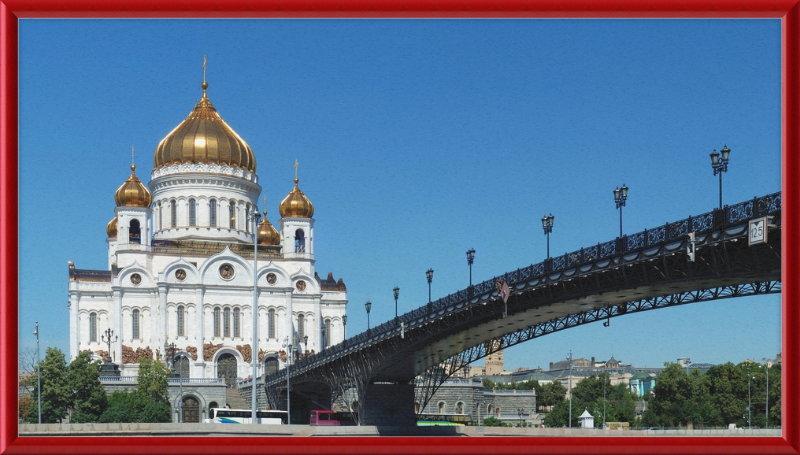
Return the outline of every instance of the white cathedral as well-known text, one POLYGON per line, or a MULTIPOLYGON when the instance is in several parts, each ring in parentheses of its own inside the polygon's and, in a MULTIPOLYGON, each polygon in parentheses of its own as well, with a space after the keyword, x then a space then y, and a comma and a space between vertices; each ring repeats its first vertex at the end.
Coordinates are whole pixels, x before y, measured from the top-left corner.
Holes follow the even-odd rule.
POLYGON ((256 228, 255 217, 260 192, 254 154, 248 144, 224 122, 206 96, 207 82, 202 83, 203 96, 186 119, 157 144, 148 191, 136 175, 132 164, 130 177, 115 191, 116 213, 107 226, 108 268, 104 270, 78 269, 69 261, 70 359, 74 359, 81 351, 89 351, 97 358, 107 358, 119 366, 122 376, 137 376, 139 358, 165 359, 168 351, 182 361, 178 362, 184 378, 224 378, 230 384, 237 377, 252 376, 253 334, 252 325, 254 280, 257 276, 258 368, 254 375, 273 372, 286 363, 287 342, 302 356, 344 340, 346 319, 346 288, 341 278, 336 282, 331 274, 321 280, 315 271, 313 205, 299 188, 296 174, 294 187, 280 204, 279 233, 264 215, 256 228), (257 271, 254 267, 255 235, 258 243, 257 271))

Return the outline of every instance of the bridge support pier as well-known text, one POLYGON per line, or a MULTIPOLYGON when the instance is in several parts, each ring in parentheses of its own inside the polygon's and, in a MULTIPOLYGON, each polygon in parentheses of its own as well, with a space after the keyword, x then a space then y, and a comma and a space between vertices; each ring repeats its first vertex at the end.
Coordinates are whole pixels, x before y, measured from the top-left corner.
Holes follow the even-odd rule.
POLYGON ((364 399, 364 405, 360 407, 360 420, 362 425, 389 425, 412 426, 416 424, 416 419, 414 411, 414 385, 406 383, 374 383, 368 385, 364 399))

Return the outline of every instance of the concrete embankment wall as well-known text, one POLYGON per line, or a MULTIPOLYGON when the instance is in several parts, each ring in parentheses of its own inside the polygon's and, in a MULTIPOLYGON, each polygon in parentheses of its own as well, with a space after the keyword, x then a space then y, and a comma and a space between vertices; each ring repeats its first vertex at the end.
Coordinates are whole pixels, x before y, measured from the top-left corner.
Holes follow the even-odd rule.
POLYGON ((620 437, 666 437, 700 437, 704 436, 717 437, 782 437, 781 429, 759 430, 647 430, 614 430, 547 428, 458 427, 375 426, 333 427, 313 427, 306 425, 261 425, 205 424, 190 423, 182 424, 171 423, 153 424, 131 423, 112 424, 20 424, 19 429, 20 436, 170 436, 254 436, 258 437, 275 436, 279 437, 296 436, 300 437, 321 436, 435 436, 476 437, 486 436, 507 437, 561 437, 565 436, 578 437, 597 437, 601 436, 620 437))

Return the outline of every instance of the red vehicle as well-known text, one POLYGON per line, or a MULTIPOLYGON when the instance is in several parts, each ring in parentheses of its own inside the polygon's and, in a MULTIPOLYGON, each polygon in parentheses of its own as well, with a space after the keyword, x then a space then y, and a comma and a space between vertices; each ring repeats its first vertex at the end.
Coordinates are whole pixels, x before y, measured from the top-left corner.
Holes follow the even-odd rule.
POLYGON ((312 410, 310 417, 310 426, 354 426, 356 423, 353 414, 349 412, 338 412, 330 410, 312 410))

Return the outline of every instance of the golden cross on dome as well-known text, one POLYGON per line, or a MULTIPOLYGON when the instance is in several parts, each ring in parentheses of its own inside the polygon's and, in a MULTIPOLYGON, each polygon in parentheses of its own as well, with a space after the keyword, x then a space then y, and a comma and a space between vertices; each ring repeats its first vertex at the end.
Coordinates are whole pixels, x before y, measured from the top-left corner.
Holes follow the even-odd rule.
POLYGON ((298 161, 297 158, 294 166, 295 170, 295 179, 299 178, 298 177, 297 168, 298 170, 298 161))
POLYGON ((203 68, 203 82, 206 82, 206 61, 207 63, 206 55, 204 55, 203 68))
POLYGON ((135 171, 135 167, 134 150, 134 146, 132 143, 132 152, 131 150, 132 156, 132 161, 131 170, 134 171, 135 171))

